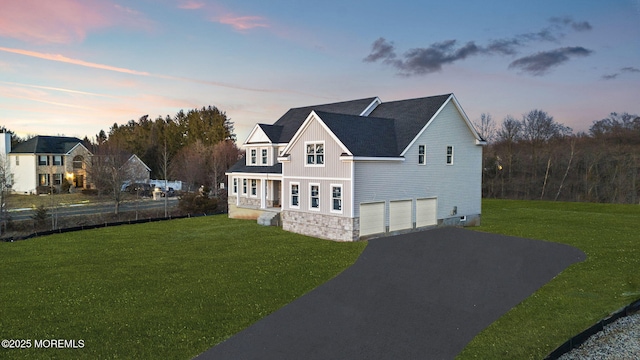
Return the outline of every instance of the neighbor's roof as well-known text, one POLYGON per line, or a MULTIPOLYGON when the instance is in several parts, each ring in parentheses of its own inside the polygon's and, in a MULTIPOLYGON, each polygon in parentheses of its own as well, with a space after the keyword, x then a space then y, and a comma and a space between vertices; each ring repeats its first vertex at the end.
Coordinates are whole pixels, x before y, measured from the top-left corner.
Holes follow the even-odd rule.
POLYGON ((75 137, 47 136, 36 136, 18 145, 10 152, 13 153, 48 154, 66 154, 82 141, 75 137))

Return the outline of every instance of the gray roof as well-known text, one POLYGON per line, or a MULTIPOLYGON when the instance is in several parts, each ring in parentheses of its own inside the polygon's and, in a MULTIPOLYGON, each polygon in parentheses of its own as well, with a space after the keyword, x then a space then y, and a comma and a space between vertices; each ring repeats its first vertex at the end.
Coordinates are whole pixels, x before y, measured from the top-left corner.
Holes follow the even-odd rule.
POLYGON ((18 145, 10 152, 13 153, 46 154, 66 154, 78 144, 83 142, 81 140, 75 137, 47 136, 36 136, 18 145))
POLYGON ((316 113, 329 128, 349 150, 354 156, 375 157, 390 157, 399 155, 399 151, 396 143, 396 134, 394 126, 394 120, 390 119, 330 113, 321 111, 316 111, 316 113))
POLYGON ((341 102, 303 107, 290 109, 277 121, 271 126, 281 126, 282 128, 278 141, 273 141, 276 143, 288 143, 312 111, 323 111, 348 115, 360 115, 377 97, 372 97, 363 99, 341 102))
POLYGON ((282 133, 283 129, 283 126, 264 124, 258 124, 258 125, 263 131, 273 144, 274 143, 279 143, 280 137, 282 133))
MULTIPOLYGON (((369 116, 384 118, 390 118, 395 120, 395 131, 398 151, 402 152, 424 127, 428 122, 442 106, 451 94, 442 95, 381 103, 369 116)), ((379 141, 370 146, 377 146, 381 145, 379 141)))
POLYGON ((246 158, 244 155, 240 160, 233 165, 227 172, 232 173, 230 172, 241 173, 265 173, 282 174, 282 164, 280 163, 276 164, 272 166, 246 166, 246 158))

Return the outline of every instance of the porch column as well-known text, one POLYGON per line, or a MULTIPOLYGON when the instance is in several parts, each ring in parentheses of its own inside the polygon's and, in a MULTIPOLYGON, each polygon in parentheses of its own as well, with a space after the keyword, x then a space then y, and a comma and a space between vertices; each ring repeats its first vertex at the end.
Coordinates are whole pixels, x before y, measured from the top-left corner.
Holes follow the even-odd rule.
POLYGON ((262 188, 261 191, 260 195, 261 197, 261 208, 264 209, 266 208, 266 200, 268 181, 265 179, 261 179, 260 181, 262 186, 260 187, 262 188))

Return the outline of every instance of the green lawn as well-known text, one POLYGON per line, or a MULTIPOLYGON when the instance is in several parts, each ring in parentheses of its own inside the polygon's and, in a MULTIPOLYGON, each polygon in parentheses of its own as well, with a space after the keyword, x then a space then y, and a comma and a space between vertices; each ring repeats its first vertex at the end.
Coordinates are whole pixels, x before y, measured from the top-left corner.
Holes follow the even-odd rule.
POLYGON ((258 226, 255 222, 229 219, 224 215, 109 228, 50 236, 12 243, 0 243, 0 339, 32 339, 32 348, 35 340, 50 339, 85 340, 83 349, 0 349, 0 358, 101 358, 188 359, 202 352, 335 276, 356 260, 367 243, 340 243, 321 240, 285 232, 279 228, 258 226))
POLYGON ((519 201, 485 200, 483 204, 482 226, 478 230, 490 232, 568 244, 583 250, 587 255, 587 261, 571 266, 476 337, 460 355, 458 359, 541 359, 562 343, 618 309, 640 298, 640 205, 629 205, 519 201))
MULTIPOLYGON (((0 349, 0 358, 163 358, 188 359, 216 344, 331 278, 353 263, 367 243, 335 243, 285 232, 278 228, 257 226, 253 221, 229 220, 225 215, 101 229, 52 236, 12 243, 0 243, 0 339, 50 339, 85 340, 83 349, 0 349)), ((477 230, 564 243, 581 248, 589 256, 585 262, 573 265, 476 337, 460 355, 461 359, 480 358, 541 359, 557 346, 603 317, 640 297, 640 206, 596 204, 484 200, 482 224, 477 230)))

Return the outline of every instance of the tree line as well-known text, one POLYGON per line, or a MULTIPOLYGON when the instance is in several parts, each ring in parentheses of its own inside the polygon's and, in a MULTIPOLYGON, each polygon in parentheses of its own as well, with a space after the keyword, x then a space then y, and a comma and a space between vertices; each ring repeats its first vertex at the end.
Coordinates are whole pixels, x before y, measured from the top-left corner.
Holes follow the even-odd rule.
POLYGON ((493 120, 490 114, 482 114, 475 124, 481 136, 488 141, 483 154, 483 198, 530 199, 638 204, 640 200, 640 116, 626 113, 612 113, 606 118, 594 122, 587 132, 573 133, 571 128, 555 121, 552 116, 541 110, 532 110, 518 119, 507 115, 499 126, 493 120))

